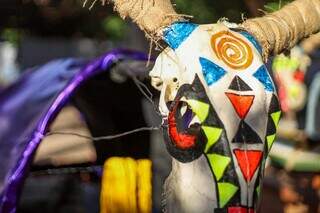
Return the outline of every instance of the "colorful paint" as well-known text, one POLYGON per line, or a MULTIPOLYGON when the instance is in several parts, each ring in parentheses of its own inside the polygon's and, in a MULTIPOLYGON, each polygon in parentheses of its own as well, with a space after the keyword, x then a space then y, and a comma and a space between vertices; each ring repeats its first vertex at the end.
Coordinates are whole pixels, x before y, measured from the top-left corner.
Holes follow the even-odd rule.
MULTIPOLYGON (((154 67, 150 74, 154 85, 161 81, 161 86, 157 87, 161 92, 159 107, 164 118, 163 123, 163 129, 167 150, 173 158, 172 171, 165 184, 164 191, 164 203, 166 212, 229 212, 253 212, 257 209, 260 187, 264 169, 264 162, 272 145, 281 112, 279 106, 273 83, 263 63, 260 51, 257 44, 249 34, 238 29, 234 30, 230 29, 223 24, 214 25, 199 25, 186 35, 182 29, 174 25, 175 32, 179 33, 176 29, 182 31, 183 39, 179 39, 179 45, 170 46, 172 42, 168 42, 169 46, 158 58, 154 67)), ((168 33, 164 35, 166 41, 174 40, 168 33)))
POLYGON ((248 43, 241 38, 237 36, 233 33, 229 31, 222 31, 212 35, 211 40, 211 45, 216 56, 232 69, 241 70, 248 68, 252 64, 253 58, 253 53, 248 43))

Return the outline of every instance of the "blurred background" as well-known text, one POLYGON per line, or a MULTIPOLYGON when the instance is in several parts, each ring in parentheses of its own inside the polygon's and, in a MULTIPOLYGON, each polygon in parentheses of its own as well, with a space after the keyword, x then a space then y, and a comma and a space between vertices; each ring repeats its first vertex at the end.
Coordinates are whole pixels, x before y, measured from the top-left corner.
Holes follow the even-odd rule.
MULTIPOLYGON (((44 140, 37 153, 21 197, 18 212, 122 212, 104 209, 107 204, 119 209, 113 200, 102 201, 107 192, 110 181, 114 184, 113 199, 120 193, 123 182, 130 184, 125 187, 133 190, 130 182, 126 177, 134 173, 137 179, 131 180, 136 183, 139 178, 150 184, 142 187, 148 200, 141 204, 131 204, 133 198, 122 198, 129 208, 135 208, 153 212, 161 212, 161 187, 170 170, 170 158, 166 152, 159 132, 145 132, 137 135, 122 137, 117 145, 106 145, 106 142, 93 142, 88 139, 57 135, 44 140), (103 176, 103 171, 107 168, 115 173, 109 176, 103 176), (66 140, 75 147, 82 147, 75 151, 65 145, 66 140), (114 156, 129 157, 131 158, 113 158, 114 156), (140 177, 141 172, 148 175, 140 177)), ((28 70, 58 59, 77 58, 83 63, 116 48, 128 48, 148 53, 150 45, 140 30, 129 21, 124 21, 115 14, 110 6, 102 6, 99 1, 89 10, 93 2, 89 1, 83 8, 83 0, 0 0, 0 91, 9 86, 28 70)), ((313 84, 319 71, 320 52, 316 49, 303 56, 309 59, 303 63, 301 55, 293 53, 287 55, 283 66, 276 66, 273 59, 269 60, 268 66, 277 83, 281 84, 281 70, 289 70, 298 86, 290 90, 294 100, 301 96, 305 97, 296 107, 284 109, 284 122, 280 123, 280 134, 277 139, 267 165, 265 184, 260 212, 319 212, 320 180, 319 127, 320 114, 318 108, 320 88, 316 86, 320 82, 313 84)), ((143 126, 156 126, 160 124, 160 119, 154 111, 153 107, 140 92, 131 78, 111 72, 108 74, 102 74, 89 81, 81 87, 75 96, 51 125, 50 130, 66 130, 96 137, 130 130, 143 126), (117 93, 106 95, 109 91, 117 91, 117 93), (92 109, 90 102, 96 104, 92 109)), ((176 8, 180 13, 194 15, 193 21, 197 23, 215 23, 222 17, 228 18, 230 22, 238 23, 247 18, 259 16, 279 9, 290 1, 256 0, 175 0, 176 8)), ((147 72, 151 69, 152 61, 150 66, 131 64, 120 65, 114 68, 120 70, 125 66, 141 70, 140 80, 146 84, 156 98, 158 94, 148 83, 147 72)), ((158 54, 156 49, 151 55, 158 54)))

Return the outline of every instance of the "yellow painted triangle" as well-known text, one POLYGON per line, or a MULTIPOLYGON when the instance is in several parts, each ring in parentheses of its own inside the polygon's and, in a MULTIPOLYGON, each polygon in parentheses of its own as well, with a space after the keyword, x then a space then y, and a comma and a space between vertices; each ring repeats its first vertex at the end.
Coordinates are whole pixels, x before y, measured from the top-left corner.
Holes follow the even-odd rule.
POLYGON ((279 112, 275 112, 271 114, 271 116, 273 120, 276 127, 277 129, 280 118, 281 114, 281 111, 277 111, 279 112))
POLYGON ((194 100, 190 99, 192 100, 187 100, 187 102, 191 107, 192 111, 196 114, 199 119, 201 123, 207 118, 209 111, 209 104, 200 101, 194 100))
POLYGON ((208 159, 211 167, 215 176, 218 181, 222 178, 223 175, 225 170, 231 161, 231 159, 232 158, 221 155, 215 154, 207 154, 208 159))
POLYGON ((224 182, 222 183, 218 183, 218 187, 219 201, 220 208, 223 208, 229 201, 234 195, 237 192, 238 188, 238 187, 230 183, 224 182))
POLYGON ((205 149, 205 153, 207 153, 210 147, 216 143, 219 139, 221 135, 222 131, 222 129, 220 128, 206 126, 202 126, 202 128, 207 138, 207 143, 205 149))
POLYGON ((271 135, 267 136, 267 140, 268 150, 270 150, 272 146, 276 136, 276 134, 271 135))

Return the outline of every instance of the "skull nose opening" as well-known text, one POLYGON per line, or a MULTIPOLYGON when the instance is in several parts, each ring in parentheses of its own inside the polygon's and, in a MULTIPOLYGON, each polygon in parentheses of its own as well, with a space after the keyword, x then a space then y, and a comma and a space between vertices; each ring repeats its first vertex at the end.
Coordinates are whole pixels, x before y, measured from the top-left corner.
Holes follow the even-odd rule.
POLYGON ((151 85, 156 89, 160 91, 161 91, 163 84, 163 82, 160 77, 155 76, 151 76, 151 85))

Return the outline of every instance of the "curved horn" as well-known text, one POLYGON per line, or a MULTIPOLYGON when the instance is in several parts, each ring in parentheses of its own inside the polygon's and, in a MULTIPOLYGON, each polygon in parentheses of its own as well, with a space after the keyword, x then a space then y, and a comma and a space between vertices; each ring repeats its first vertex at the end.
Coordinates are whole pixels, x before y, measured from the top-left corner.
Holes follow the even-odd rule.
POLYGON ((165 27, 170 25, 174 22, 178 21, 183 20, 182 16, 176 13, 170 0, 113 0, 115 6, 115 10, 119 12, 120 16, 123 18, 130 17, 141 29, 147 33, 152 35, 156 35, 159 31, 165 27))
POLYGON ((270 53, 277 54, 293 47, 298 41, 315 33, 320 30, 320 0, 295 0, 295 1, 285 6, 278 11, 263 16, 265 17, 249 19, 242 23, 241 26, 255 37, 259 41, 262 46, 264 59, 266 59, 270 53))
POLYGON ((320 46, 320 33, 318 33, 313 35, 312 35, 308 38, 302 41, 300 47, 301 45, 301 47, 304 51, 305 53, 310 54, 317 50, 320 46))

